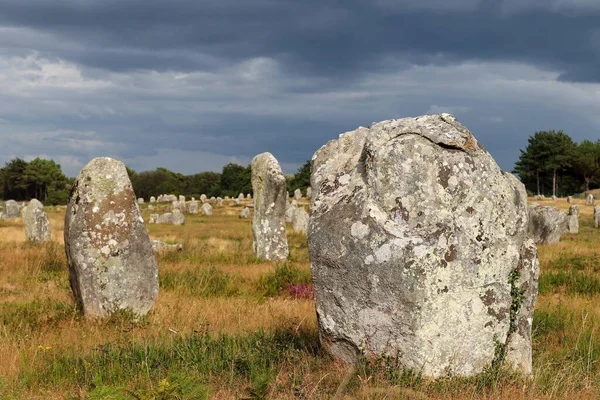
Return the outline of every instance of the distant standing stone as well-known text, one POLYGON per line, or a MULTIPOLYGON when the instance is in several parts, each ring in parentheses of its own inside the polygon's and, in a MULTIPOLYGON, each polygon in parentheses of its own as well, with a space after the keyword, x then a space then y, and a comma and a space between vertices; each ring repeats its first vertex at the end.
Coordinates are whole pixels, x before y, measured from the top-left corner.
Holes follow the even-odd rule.
POLYGON ((198 214, 199 210, 199 204, 197 201, 193 201, 189 203, 188 210, 189 214, 198 214))
POLYGON ((151 241, 153 250, 156 253, 158 253, 166 251, 181 251, 184 245, 180 244, 168 244, 164 242, 157 240, 153 240, 151 241))
POLYGON ((20 212, 20 208, 17 202, 13 200, 9 200, 4 203, 4 210, 2 215, 2 219, 15 219, 20 217, 21 216, 20 212))
POLYGON ((557 201, 557 198, 554 194, 552 197, 552 201, 557 201))
POLYGON ((300 207, 295 209, 293 214, 292 223, 292 229, 296 231, 300 231, 306 233, 308 229, 309 219, 309 214, 305 211, 304 207, 300 207))
POLYGON ((202 214, 208 216, 212 215, 212 208, 211 204, 207 203, 204 203, 201 208, 202 212, 202 214))
POLYGON ((183 225, 185 222, 185 217, 181 211, 182 210, 177 209, 172 211, 172 224, 175 225, 183 225))
POLYGON ((27 240, 37 243, 51 240, 51 235, 50 224, 48 216, 44 210, 42 203, 35 199, 32 199, 29 203, 25 210, 24 217, 24 221, 27 240))
POLYGON ((138 315, 145 315, 153 305, 158 293, 158 267, 151 243, 132 188, 125 166, 122 162, 107 158, 96 158, 84 167, 78 175, 72 190, 66 212, 64 228, 65 247, 69 268, 70 281, 73 292, 87 317, 105 317, 118 310, 128 309, 138 315))
POLYGON ((186 201, 186 197, 182 195, 179 195, 178 199, 180 203, 185 203, 186 201))
POLYGON ((141 205, 144 204, 144 199, 142 198, 138 198, 137 202, 141 205))
POLYGON ((221 206, 219 207, 223 206, 223 199, 221 197, 217 197, 217 206, 221 206))
POLYGON ((148 224, 156 224, 159 217, 159 215, 157 214, 151 214, 149 218, 148 224))
POLYGON ((249 192, 246 196, 246 199, 252 199, 252 196, 249 192))
POLYGON ((567 217, 567 231, 571 234, 578 234, 579 230, 579 207, 576 205, 572 205, 574 206, 570 206, 567 217))
POLYGON ((594 219, 594 227, 596 227, 596 228, 600 226, 600 206, 595 206, 594 209, 593 217, 594 219))
POLYGON ((567 203, 572 203, 573 199, 573 197, 572 196, 568 196, 567 201, 569 202, 567 203))
POLYGON ((201 202, 204 203, 206 202, 207 198, 208 197, 204 194, 203 193, 200 197, 201 202))
POLYGON ((278 162, 271 153, 262 153, 253 158, 252 165, 252 185, 255 205, 252 223, 253 239, 254 237, 253 248, 256 258, 270 260, 283 260, 287 259, 289 252, 286 234, 285 217, 285 212, 287 200, 285 196, 286 190, 286 180, 278 162))
POLYGON ((156 202, 156 198, 153 196, 151 196, 150 199, 150 203, 154 203, 156 202))
POLYGON ((297 201, 298 200, 302 198, 302 193, 300 189, 296 189, 294 192, 294 197, 297 201))
POLYGON ((239 199, 240 198, 236 198, 234 201, 234 205, 235 205, 237 206, 241 204, 241 203, 239 199))
POLYGON ((167 213, 160 215, 155 219, 156 222, 154 223, 159 224, 173 224, 173 213, 167 212, 167 213))
POLYGON ((589 193, 586 199, 586 204, 589 205, 594 205, 595 201, 595 199, 593 195, 589 193))
POLYGON ((306 196, 309 200, 312 196, 312 191, 311 187, 308 187, 306 190, 306 196))
POLYGON ((249 208, 247 207, 245 207, 240 213, 240 218, 245 219, 247 219, 251 217, 251 213, 249 208))
POLYGON ((238 195, 238 199, 240 200, 244 200, 245 197, 243 193, 241 193, 238 195))
POLYGON ((148 210, 153 211, 151 210, 155 210, 155 206, 151 205, 149 205, 148 208, 148 210))
POLYGON ((562 235, 567 229, 567 217, 565 213, 551 206, 542 206, 537 204, 529 205, 529 220, 528 231, 530 235, 537 244, 551 244, 559 242, 562 235))
POLYGON ((297 209, 297 205, 288 203, 286 202, 287 204, 285 214, 285 219, 286 223, 292 223, 295 210, 297 209))

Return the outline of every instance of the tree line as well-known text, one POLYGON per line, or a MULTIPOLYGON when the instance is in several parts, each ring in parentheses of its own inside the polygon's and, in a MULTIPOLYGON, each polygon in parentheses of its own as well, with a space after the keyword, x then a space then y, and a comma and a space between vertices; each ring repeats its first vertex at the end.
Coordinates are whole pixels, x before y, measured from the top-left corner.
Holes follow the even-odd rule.
POLYGON ((530 194, 563 196, 586 192, 600 185, 600 140, 595 141, 585 140, 579 143, 574 142, 570 136, 561 131, 550 130, 537 132, 528 138, 528 144, 526 148, 521 150, 513 171, 525 185, 530 194))
MULTIPOLYGON (((251 166, 244 166, 237 164, 231 163, 224 166, 221 173, 213 172, 203 172, 190 175, 186 175, 161 168, 151 171, 137 172, 127 166, 127 170, 137 197, 148 199, 152 196, 156 197, 161 194, 184 195, 199 198, 202 193, 209 197, 228 196, 233 197, 241 193, 247 194, 252 193, 251 174, 251 166)), ((12 199, 18 201, 28 200, 35 198, 47 205, 66 204, 74 178, 67 178, 62 171, 61 166, 52 160, 37 159, 27 162, 18 157, 6 163, 0 170, 0 198, 7 200, 12 199)), ((305 195, 305 189, 310 186, 311 163, 307 161, 295 174, 286 175, 287 186, 290 193, 297 189, 301 189, 305 195)))

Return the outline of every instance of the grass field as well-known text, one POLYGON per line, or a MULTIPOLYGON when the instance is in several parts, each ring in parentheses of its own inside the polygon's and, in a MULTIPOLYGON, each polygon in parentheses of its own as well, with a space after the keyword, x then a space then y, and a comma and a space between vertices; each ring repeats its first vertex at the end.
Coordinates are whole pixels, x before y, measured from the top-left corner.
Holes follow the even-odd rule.
MULTIPOLYGON (((0 397, 30 399, 183 399, 284 398, 455 399, 488 398, 521 399, 540 398, 599 399, 600 391, 600 231, 592 227, 592 207, 577 199, 581 211, 579 235, 565 235, 559 244, 539 247, 541 263, 540 294, 534 320, 534 378, 518 377, 505 370, 490 370, 475 378, 426 380, 413 371, 403 371, 389 358, 361 362, 351 370, 333 361, 319 346, 314 307, 309 291, 310 275, 305 234, 288 232, 291 251, 289 263, 275 265, 254 259, 250 221, 237 218, 242 207, 215 207, 213 216, 186 216, 185 226, 149 225, 150 237, 172 243, 183 243, 184 251, 159 254, 160 293, 152 312, 144 319, 138 322, 124 312, 102 322, 83 319, 72 300, 62 240, 64 207, 49 208, 54 242, 39 247, 25 242, 22 221, 0 221, 0 397)), ((569 207, 564 199, 557 202, 541 201, 565 210, 569 207)), ((150 216, 145 204, 144 217, 150 216)))

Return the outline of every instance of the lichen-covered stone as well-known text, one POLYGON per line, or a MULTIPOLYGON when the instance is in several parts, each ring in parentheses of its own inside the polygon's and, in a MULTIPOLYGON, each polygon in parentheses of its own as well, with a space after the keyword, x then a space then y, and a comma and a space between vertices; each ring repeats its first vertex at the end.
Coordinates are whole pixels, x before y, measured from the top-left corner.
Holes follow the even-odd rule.
POLYGON ((286 191, 286 181, 278 162, 271 153, 262 153, 253 158, 252 165, 252 185, 255 203, 252 227, 254 241, 253 247, 256 258, 270 260, 282 260, 287 259, 289 253, 287 240, 284 214, 286 207, 287 200, 285 195, 286 191))
POLYGON ((593 211, 594 227, 596 227, 596 228, 600 226, 600 206, 595 206, 593 211))
POLYGON ((287 223, 292 223, 295 210, 297 209, 297 205, 291 204, 286 202, 286 210, 284 215, 286 224, 287 223))
POLYGON ((529 208, 529 221, 528 232, 536 244, 551 244, 559 242, 561 236, 567 229, 567 217, 565 213, 552 206, 543 206, 536 204, 532 204, 529 208))
POLYGON ((172 222, 170 222, 174 225, 183 225, 185 222, 185 217, 181 211, 182 210, 176 209, 172 211, 172 222))
POLYGON ((302 193, 300 189, 296 189, 294 192, 294 198, 297 200, 302 198, 302 193))
POLYGON ((188 207, 188 213, 191 214, 198 214, 199 212, 199 203, 196 201, 191 201, 188 207))
POLYGON ((207 203, 204 203, 201 208, 202 214, 206 216, 210 216, 213 213, 211 204, 207 203))
POLYGON ((21 217, 19 204, 15 201, 13 200, 9 200, 4 203, 4 209, 2 215, 2 219, 15 219, 21 217))
POLYGON ((592 194, 588 194, 586 200, 586 204, 589 205, 594 205, 595 201, 595 199, 593 195, 592 194))
POLYGON ((51 240, 51 235, 50 224, 48 216, 44 210, 42 203, 35 199, 32 199, 29 203, 27 207, 24 208, 24 218, 25 231, 27 240, 36 243, 43 242, 51 240))
POLYGON ((312 196, 312 191, 311 187, 308 187, 306 190, 306 196, 309 200, 312 196))
POLYGON ((298 231, 306 233, 308 229, 309 219, 309 214, 305 211, 304 207, 299 207, 294 210, 292 220, 292 230, 298 231))
POLYGON ((371 358, 387 353, 403 366, 433 377, 450 374, 470 376, 481 372, 503 353, 512 366, 526 373, 531 371, 531 320, 537 292, 537 251, 527 236, 527 197, 524 185, 513 176, 503 172, 470 132, 451 115, 442 114, 382 122, 344 134, 322 147, 313 157, 311 183, 313 190, 308 239, 320 336, 323 344, 336 358, 352 363, 361 352, 371 358), (525 288, 526 299, 511 295, 519 288, 525 288))
POLYGON ((567 217, 567 231, 571 234, 578 234, 579 230, 579 207, 576 205, 572 205, 569 209, 567 217))
POLYGON ((124 163, 108 158, 96 158, 84 167, 78 175, 70 196, 65 217, 64 240, 69 269, 70 281, 73 292, 85 315, 91 317, 105 317, 118 310, 127 309, 138 315, 145 315, 153 305, 158 293, 158 269, 155 256, 124 163))

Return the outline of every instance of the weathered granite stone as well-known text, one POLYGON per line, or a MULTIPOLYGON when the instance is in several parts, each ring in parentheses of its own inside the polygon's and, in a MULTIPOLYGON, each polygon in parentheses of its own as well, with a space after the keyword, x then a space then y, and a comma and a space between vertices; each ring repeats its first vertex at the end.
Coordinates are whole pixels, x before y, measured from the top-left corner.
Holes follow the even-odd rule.
POLYGON ((297 209, 297 205, 292 204, 285 202, 287 203, 286 208, 285 215, 284 213, 285 222, 288 223, 292 223, 295 210, 297 209))
POLYGON ((156 203, 156 198, 153 196, 151 196, 149 201, 151 202, 149 203, 156 203))
POLYGON ((44 210, 42 203, 35 199, 32 199, 24 210, 24 220, 26 236, 27 240, 37 243, 51 240, 51 235, 50 224, 48 216, 44 210))
POLYGON ((137 201, 139 205, 144 204, 144 199, 142 198, 138 198, 137 201))
POLYGON ((3 215, 2 213, 2 219, 15 219, 21 217, 19 204, 15 201, 13 200, 9 200, 4 203, 3 215))
POLYGON ((246 196, 246 199, 252 199, 252 196, 249 192, 246 196))
POLYGON ((240 213, 240 218, 245 219, 247 219, 251 217, 251 213, 249 208, 247 207, 245 207, 240 213))
POLYGON ((240 200, 244 200, 245 198, 244 194, 242 193, 241 192, 238 196, 239 201, 240 200))
POLYGON ((256 258, 270 260, 283 260, 287 259, 289 252, 285 228, 285 212, 287 200, 285 196, 286 186, 286 181, 278 162, 271 153, 262 153, 253 158, 252 165, 252 185, 254 196, 254 212, 252 222, 253 240, 253 247, 256 258))
POLYGON ((323 344, 336 358, 352 363, 361 352, 370 358, 385 354, 397 359, 400 365, 433 377, 448 375, 471 376, 481 372, 503 353, 512 366, 526 373, 531 373, 531 324, 537 291, 538 265, 535 245, 527 237, 527 196, 524 186, 512 175, 502 172, 493 159, 465 127, 448 113, 382 122, 344 134, 324 146, 313 156, 311 184, 313 189, 308 239, 320 336, 323 344), (522 299, 511 295, 520 289, 527 297, 522 299))
POLYGON ((185 217, 181 210, 177 209, 172 211, 172 224, 175 225, 183 225, 185 222, 185 217))
POLYGON ((208 216, 212 215, 212 213, 213 213, 211 204, 207 203, 204 203, 201 208, 202 214, 208 216))
POLYGON ((204 194, 203 193, 200 197, 201 202, 204 203, 206 202, 207 198, 208 197, 204 194))
POLYGON ((593 214, 594 222, 594 227, 596 227, 596 228, 600 226, 600 206, 596 206, 595 205, 593 214))
POLYGON ((151 240, 152 248, 155 253, 158 253, 166 251, 181 251, 184 245, 180 244, 168 244, 164 242, 157 240, 151 240))
POLYGON ((239 205, 242 203, 240 201, 237 197, 234 201, 234 205, 238 206, 239 205))
POLYGON ((188 210, 189 214, 198 214, 199 212, 199 204, 197 201, 193 201, 189 203, 188 210))
POLYGON ((222 205, 223 207, 223 199, 221 197, 217 197, 217 206, 221 207, 222 205))
POLYGON ((567 201, 568 203, 572 203, 573 199, 573 198, 572 196, 568 196, 567 201))
POLYGON ((186 197, 182 195, 179 195, 178 199, 180 203, 186 204, 185 203, 186 201, 186 197))
POLYGON ((595 201, 595 199, 593 195, 592 194, 588 194, 586 200, 586 204, 589 205, 594 205, 595 201))
POLYGON ((554 194, 552 197, 552 201, 557 201, 557 198, 554 194))
POLYGON ((294 192, 294 197, 297 201, 298 200, 302 198, 302 193, 300 189, 296 189, 294 192))
POLYGON ((70 281, 73 292, 85 315, 91 317, 105 317, 118 310, 127 309, 138 315, 145 315, 153 305, 158 293, 158 269, 156 259, 125 166, 122 162, 107 158, 96 158, 86 165, 80 172, 72 189, 66 212, 64 228, 65 247, 69 268, 70 281))
POLYGON ((536 204, 529 206, 529 221, 528 232, 536 244, 550 244, 559 242, 561 236, 567 229, 567 217, 565 213, 551 206, 543 206, 536 204))
POLYGON ((213 205, 217 203, 217 200, 214 196, 209 199, 210 204, 212 204, 213 205))
POLYGON ((577 205, 573 205, 569 207, 568 215, 574 215, 579 216, 580 214, 579 210, 579 206, 577 205))
POLYGON ((296 231, 300 231, 306 233, 308 229, 309 219, 309 214, 305 211, 304 207, 300 207, 295 209, 293 214, 292 221, 292 229, 296 231))
POLYGON ((173 224, 173 214, 169 212, 158 216, 155 221, 156 224, 173 224))
POLYGON ((148 210, 152 211, 155 210, 155 206, 151 205, 149 205, 148 208, 148 210))
POLYGON ((151 214, 149 218, 148 224, 154 224, 158 223, 159 215, 157 214, 151 214))
POLYGON ((308 187, 306 190, 306 196, 309 200, 312 196, 312 191, 311 187, 308 187))

